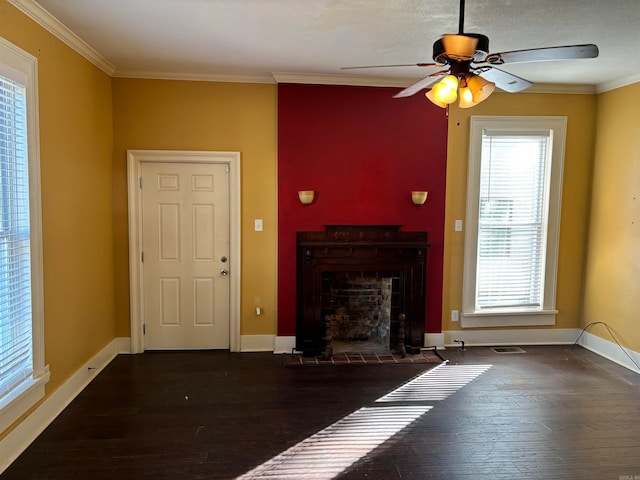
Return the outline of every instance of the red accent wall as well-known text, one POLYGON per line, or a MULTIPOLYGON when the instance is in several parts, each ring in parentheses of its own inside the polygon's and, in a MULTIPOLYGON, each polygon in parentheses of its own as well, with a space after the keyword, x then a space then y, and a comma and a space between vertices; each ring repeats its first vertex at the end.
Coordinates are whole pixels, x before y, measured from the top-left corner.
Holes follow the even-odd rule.
POLYGON ((426 333, 440 333, 441 325, 447 122, 444 111, 432 104, 420 94, 408 98, 392 99, 398 88, 279 84, 278 93, 278 336, 295 336, 296 294, 296 269, 295 244, 297 231, 323 231, 326 224, 398 224, 405 231, 428 231, 430 246, 427 257, 427 288, 426 333), (428 198, 424 206, 416 207, 411 200, 411 190, 428 190, 428 198), (298 190, 316 190, 316 198, 310 206, 303 206, 298 199, 298 190))

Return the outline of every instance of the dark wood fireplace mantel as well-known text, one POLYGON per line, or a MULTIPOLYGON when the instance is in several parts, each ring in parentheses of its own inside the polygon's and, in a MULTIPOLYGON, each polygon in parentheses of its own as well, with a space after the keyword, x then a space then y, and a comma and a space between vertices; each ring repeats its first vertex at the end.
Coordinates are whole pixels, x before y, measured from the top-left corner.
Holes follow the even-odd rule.
POLYGON ((417 347, 422 345, 425 326, 426 298, 426 257, 428 245, 427 232, 410 232, 400 231, 400 225, 326 225, 325 231, 297 232, 297 304, 296 349, 307 355, 317 355, 324 352, 326 345, 326 326, 327 296, 323 291, 326 275, 339 274, 370 276, 390 276, 399 278, 398 303, 392 316, 391 329, 391 345, 402 344, 417 347), (400 313, 405 315, 404 339, 398 338, 400 313))

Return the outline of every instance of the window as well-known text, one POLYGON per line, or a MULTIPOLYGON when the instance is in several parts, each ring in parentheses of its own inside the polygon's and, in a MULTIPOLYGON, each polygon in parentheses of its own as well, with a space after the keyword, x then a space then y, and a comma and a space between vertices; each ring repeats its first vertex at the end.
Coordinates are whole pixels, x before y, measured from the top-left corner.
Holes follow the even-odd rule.
POLYGON ((44 365, 40 199, 37 105, 37 64, 35 58, 0 37, 0 432, 5 429, 44 396, 44 384, 48 379, 48 370, 44 365))
POLYGON ((555 321, 555 292, 559 223, 566 121, 564 117, 480 117, 471 118, 464 270, 462 327, 514 326, 519 325, 553 325, 555 321))

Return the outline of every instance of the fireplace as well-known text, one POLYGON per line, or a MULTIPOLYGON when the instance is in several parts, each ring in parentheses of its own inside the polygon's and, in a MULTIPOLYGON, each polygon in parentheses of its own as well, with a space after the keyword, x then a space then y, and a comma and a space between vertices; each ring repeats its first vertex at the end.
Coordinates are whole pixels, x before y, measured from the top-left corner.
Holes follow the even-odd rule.
POLYGON ((297 303, 296 348, 308 356, 331 353, 330 344, 339 336, 345 335, 341 340, 359 341, 370 340, 374 337, 393 351, 406 346, 419 347, 423 342, 426 306, 426 274, 427 232, 403 232, 398 225, 367 226, 359 225, 335 226, 330 224, 323 232, 297 232, 297 303), (377 303, 382 308, 378 311, 373 308, 377 303))
POLYGON ((384 352, 391 349, 391 325, 392 311, 397 311, 399 277, 377 272, 329 272, 322 275, 322 316, 325 320, 326 330, 326 340, 333 353, 351 351, 384 352))

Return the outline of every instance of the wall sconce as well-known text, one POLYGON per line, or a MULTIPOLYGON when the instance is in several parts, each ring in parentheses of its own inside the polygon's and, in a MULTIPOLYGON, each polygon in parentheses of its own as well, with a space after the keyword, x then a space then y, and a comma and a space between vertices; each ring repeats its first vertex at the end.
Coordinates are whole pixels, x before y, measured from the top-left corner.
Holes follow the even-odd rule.
POLYGON ((300 202, 304 205, 308 205, 312 203, 314 199, 315 192, 312 190, 305 190, 301 191, 298 191, 298 195, 300 202))
POLYGON ((412 200, 415 205, 419 206, 424 204, 427 198, 428 192, 424 191, 412 191, 411 194, 412 200))

